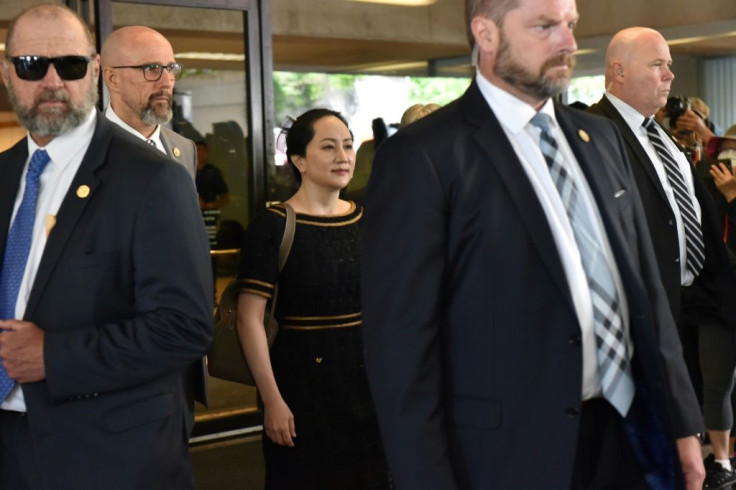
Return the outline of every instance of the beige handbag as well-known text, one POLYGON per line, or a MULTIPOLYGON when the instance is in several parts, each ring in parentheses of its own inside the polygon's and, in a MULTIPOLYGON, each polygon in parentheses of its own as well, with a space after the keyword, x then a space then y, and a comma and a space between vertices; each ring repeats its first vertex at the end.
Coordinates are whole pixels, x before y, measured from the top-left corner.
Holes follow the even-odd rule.
MULTIPOLYGON (((256 385, 242 349, 236 325, 238 297, 237 280, 233 279, 228 284, 222 295, 215 314, 214 341, 207 358, 208 371, 211 376, 251 386, 256 385)), ((295 212, 291 206, 285 203, 286 219, 285 229, 279 249, 278 269, 280 273, 290 253, 294 237, 296 221, 295 212)), ((276 283, 273 296, 264 316, 264 324, 269 350, 275 340, 278 330, 278 324, 274 318, 274 314, 278 291, 278 285, 276 283)))

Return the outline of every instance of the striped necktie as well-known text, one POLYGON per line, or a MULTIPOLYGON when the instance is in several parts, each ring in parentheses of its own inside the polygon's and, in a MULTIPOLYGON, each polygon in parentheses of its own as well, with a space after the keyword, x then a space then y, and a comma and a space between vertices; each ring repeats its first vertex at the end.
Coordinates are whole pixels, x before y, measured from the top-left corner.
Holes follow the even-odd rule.
MULTIPOLYGON (((37 199, 39 190, 40 176, 50 159, 45 150, 39 149, 34 152, 30 161, 26 177, 25 190, 8 235, 2 265, 0 271, 0 319, 14 319, 17 300, 22 280, 24 275, 32 241, 37 199)), ((0 403, 7 397, 14 385, 14 381, 9 377, 0 363, 0 403)))
POLYGON ((703 234, 693 204, 691 195, 687 188, 683 177, 674 156, 670 153, 656 128, 656 124, 652 118, 646 118, 643 123, 650 141, 664 166, 667 179, 672 189, 682 220, 685 232, 686 246, 687 268, 697 277, 702 269, 705 262, 703 234))
POLYGON ((541 130, 540 147, 551 176, 566 210, 579 251, 589 287, 593 310, 594 329, 597 349, 597 358, 603 396, 624 418, 632 403, 635 392, 631 370, 627 336, 624 330, 619 295, 608 263, 588 212, 585 208, 576 185, 556 141, 550 131, 551 117, 538 112, 529 122, 541 130))

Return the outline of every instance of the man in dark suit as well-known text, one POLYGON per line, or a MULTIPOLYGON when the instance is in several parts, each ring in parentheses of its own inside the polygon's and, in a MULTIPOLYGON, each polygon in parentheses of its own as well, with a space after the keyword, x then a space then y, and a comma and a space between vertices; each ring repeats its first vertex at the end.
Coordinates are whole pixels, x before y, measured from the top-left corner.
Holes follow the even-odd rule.
POLYGON ((721 228, 715 206, 703 183, 696 174, 694 167, 681 149, 652 118, 658 109, 665 105, 674 75, 670 69, 672 62, 666 40, 655 30, 637 27, 622 30, 613 37, 606 54, 606 94, 588 111, 610 118, 621 132, 637 186, 642 199, 660 273, 672 313, 677 321, 688 363, 697 366, 699 343, 703 388, 705 424, 717 459, 722 465, 709 465, 705 488, 715 488, 736 481, 736 475, 730 468, 729 433, 733 423, 731 395, 736 357, 736 340, 733 327, 736 323, 736 281, 721 235, 721 228))
POLYGON ((106 120, 95 109, 99 63, 89 31, 75 13, 58 5, 42 5, 25 10, 10 23, 1 75, 18 118, 28 130, 28 137, 0 155, 0 354, 0 488, 33 490, 165 488, 194 489, 187 452, 186 401, 179 373, 206 352, 211 341, 211 283, 207 238, 198 210, 197 197, 184 169, 106 120))
MULTIPOLYGON (((147 141, 150 145, 185 167, 191 178, 195 181, 197 158, 195 143, 164 126, 172 119, 172 101, 175 78, 182 68, 175 61, 172 47, 166 38, 155 30, 141 26, 126 26, 116 30, 104 41, 101 54, 102 74, 110 95, 110 103, 104 112, 107 118, 139 139, 147 141)), ((190 434, 194 426, 195 400, 207 407, 207 377, 204 359, 200 359, 184 371, 182 382, 189 401, 188 425, 190 434)))
POLYGON ((559 105, 550 99, 569 84, 576 45, 572 31, 578 19, 575 0, 466 1, 469 39, 479 62, 475 80, 463 97, 398 132, 378 149, 368 190, 364 228, 363 305, 366 364, 390 466, 398 489, 620 488, 701 488, 704 472, 697 435, 702 427, 697 402, 685 368, 676 329, 661 285, 641 204, 619 135, 611 122, 559 105))
POLYGON ((105 112, 106 117, 141 139, 146 141, 185 167, 194 182, 196 172, 196 148, 194 142, 176 133, 165 126, 173 118, 172 103, 175 80, 183 68, 175 60, 172 46, 165 37, 155 30, 142 26, 127 26, 116 30, 105 40, 101 51, 102 75, 110 95, 110 103, 105 112))

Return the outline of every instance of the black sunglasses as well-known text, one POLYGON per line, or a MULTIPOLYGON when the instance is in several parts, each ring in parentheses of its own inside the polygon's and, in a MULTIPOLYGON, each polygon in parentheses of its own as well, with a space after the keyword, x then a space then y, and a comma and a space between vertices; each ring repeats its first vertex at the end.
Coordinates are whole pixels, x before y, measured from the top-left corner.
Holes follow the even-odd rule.
POLYGON ((47 73, 49 66, 53 63, 56 71, 60 78, 68 81, 81 79, 86 75, 88 63, 91 61, 91 57, 76 55, 71 55, 55 57, 51 58, 42 56, 23 55, 25 56, 9 57, 9 61, 13 63, 18 77, 23 80, 32 81, 42 80, 47 73))
POLYGON ((112 66, 111 68, 118 69, 124 68, 133 69, 142 69, 145 80, 150 81, 158 81, 162 77, 164 70, 168 71, 170 73, 177 79, 181 73, 183 65, 179 63, 173 63, 166 65, 162 65, 158 63, 150 63, 152 64, 116 66, 112 66))

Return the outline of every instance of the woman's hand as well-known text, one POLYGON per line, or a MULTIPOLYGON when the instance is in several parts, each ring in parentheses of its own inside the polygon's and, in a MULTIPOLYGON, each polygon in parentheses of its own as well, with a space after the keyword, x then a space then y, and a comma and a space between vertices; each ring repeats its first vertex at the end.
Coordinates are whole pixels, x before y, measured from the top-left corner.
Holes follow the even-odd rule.
POLYGON ((736 177, 734 176, 733 169, 728 167, 724 164, 719 162, 717 165, 712 165, 709 170, 710 174, 714 179, 714 183, 718 189, 724 196, 729 203, 736 199, 736 177))
POLYGON ((267 301, 264 297, 255 294, 243 292, 239 295, 237 311, 237 327, 244 354, 264 403, 264 429, 267 437, 277 444, 290 447, 294 446, 293 440, 296 436, 293 414, 283 399, 279 391, 271 365, 270 356, 263 320, 267 301))
POLYGON ((294 446, 293 438, 296 437, 294 418, 292 413, 288 406, 282 398, 278 396, 278 399, 268 403, 264 399, 264 430, 269 439, 275 443, 283 446, 292 447, 294 446))

